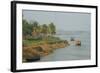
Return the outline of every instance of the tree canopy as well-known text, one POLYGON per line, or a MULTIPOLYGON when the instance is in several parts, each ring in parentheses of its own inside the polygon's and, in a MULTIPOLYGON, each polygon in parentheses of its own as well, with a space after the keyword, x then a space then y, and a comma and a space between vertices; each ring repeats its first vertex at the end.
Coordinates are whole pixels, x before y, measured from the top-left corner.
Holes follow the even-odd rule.
POLYGON ((22 22, 22 26, 23 34, 24 36, 29 35, 31 35, 32 29, 33 26, 26 21, 28 20, 23 19, 22 22))
POLYGON ((49 33, 51 34, 55 34, 56 32, 56 28, 54 24, 55 23, 50 23, 49 26, 49 33))
POLYGON ((23 30, 22 28, 23 32, 23 36, 25 36, 29 35, 35 37, 33 36, 38 36, 42 34, 45 36, 45 35, 50 34, 52 35, 56 33, 56 28, 53 22, 52 22, 49 24, 48 25, 46 24, 38 25, 40 24, 36 21, 32 22, 34 23, 30 23, 26 20, 24 19, 22 20, 23 30))

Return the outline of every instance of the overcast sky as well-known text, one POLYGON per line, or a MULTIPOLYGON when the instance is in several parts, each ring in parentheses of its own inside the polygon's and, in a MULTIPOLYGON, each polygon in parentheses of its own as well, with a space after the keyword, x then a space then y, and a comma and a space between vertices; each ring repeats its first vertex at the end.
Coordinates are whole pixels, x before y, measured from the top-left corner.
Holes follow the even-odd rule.
POLYGON ((39 22, 40 26, 42 24, 48 24, 52 22, 55 24, 57 30, 72 31, 90 31, 90 26, 91 22, 90 24, 91 20, 90 22, 91 16, 91 14, 87 13, 81 13, 67 12, 57 12, 45 11, 41 11, 27 10, 23 10, 23 18, 29 21, 35 21, 39 22))

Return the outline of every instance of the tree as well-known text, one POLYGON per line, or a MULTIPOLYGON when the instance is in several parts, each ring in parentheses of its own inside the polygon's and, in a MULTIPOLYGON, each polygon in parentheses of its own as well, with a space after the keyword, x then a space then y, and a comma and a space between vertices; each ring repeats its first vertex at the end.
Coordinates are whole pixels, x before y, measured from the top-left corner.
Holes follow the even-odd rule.
POLYGON ((23 36, 31 35, 32 29, 32 25, 28 23, 28 21, 24 19, 22 20, 22 24, 23 28, 22 26, 23 36))
POLYGON ((41 34, 42 30, 42 26, 40 25, 38 25, 37 30, 38 34, 41 34))
POLYGON ((32 36, 37 36, 38 34, 38 22, 37 21, 33 22, 32 26, 33 24, 32 36))
POLYGON ((56 28, 54 24, 55 23, 50 23, 48 27, 49 27, 49 33, 52 35, 56 33, 56 28))
POLYGON ((42 32, 45 36, 48 32, 48 26, 45 24, 42 25, 41 34, 42 32))

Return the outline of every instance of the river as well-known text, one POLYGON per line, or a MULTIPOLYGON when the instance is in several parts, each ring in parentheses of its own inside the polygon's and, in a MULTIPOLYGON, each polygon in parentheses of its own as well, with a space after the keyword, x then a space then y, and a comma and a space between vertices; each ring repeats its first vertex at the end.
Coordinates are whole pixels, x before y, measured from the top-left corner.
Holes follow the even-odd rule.
POLYGON ((41 58, 40 62, 44 62, 47 61, 45 62, 50 61, 57 61, 72 60, 84 60, 92 58, 91 57, 91 49, 90 45, 91 47, 90 42, 91 42, 90 39, 90 33, 88 32, 76 32, 78 33, 74 32, 76 33, 65 34, 67 35, 64 34, 60 35, 58 34, 54 36, 59 36, 60 38, 64 40, 68 40, 70 42, 71 37, 73 37, 73 38, 81 40, 82 45, 80 46, 75 46, 75 44, 70 44, 70 46, 63 48, 56 49, 53 53, 41 58))

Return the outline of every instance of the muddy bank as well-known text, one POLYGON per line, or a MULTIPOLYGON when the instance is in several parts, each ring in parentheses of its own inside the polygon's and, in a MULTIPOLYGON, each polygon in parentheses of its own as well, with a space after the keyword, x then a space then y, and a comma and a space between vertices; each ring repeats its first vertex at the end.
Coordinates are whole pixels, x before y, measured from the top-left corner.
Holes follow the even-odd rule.
POLYGON ((28 62, 28 60, 31 61, 29 60, 36 61, 40 60, 41 57, 48 55, 52 53, 54 53, 52 52, 56 50, 54 49, 58 49, 67 47, 69 45, 68 41, 59 41, 61 42, 51 43, 44 43, 40 45, 34 45, 34 44, 30 46, 27 46, 23 47, 23 62, 28 62))

